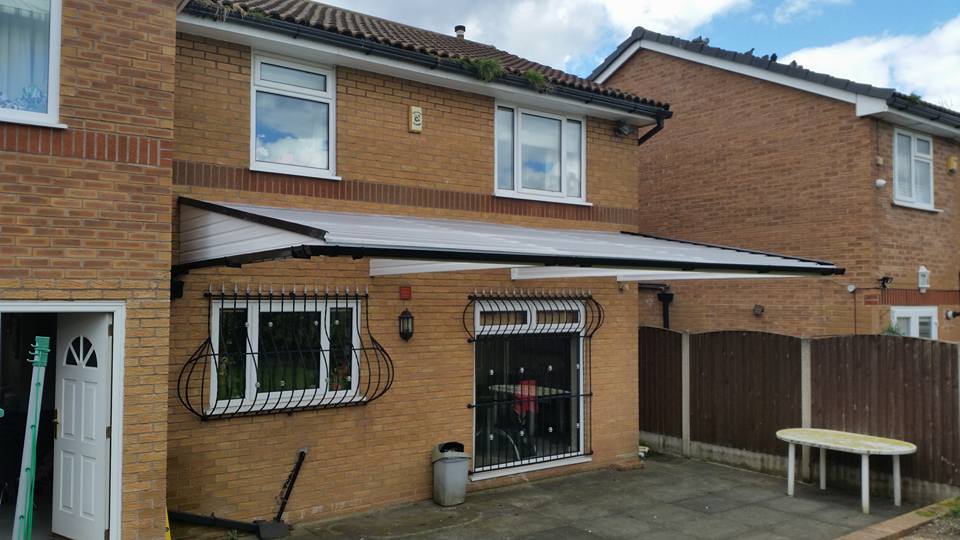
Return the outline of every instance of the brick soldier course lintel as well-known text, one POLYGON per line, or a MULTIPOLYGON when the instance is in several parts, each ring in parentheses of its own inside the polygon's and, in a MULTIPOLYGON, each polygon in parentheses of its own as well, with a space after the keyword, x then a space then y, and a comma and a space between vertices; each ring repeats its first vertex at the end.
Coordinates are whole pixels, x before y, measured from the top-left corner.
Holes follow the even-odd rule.
POLYGON ((634 225, 638 219, 637 210, 629 208, 594 206, 580 206, 503 198, 487 194, 391 184, 361 180, 346 180, 334 181, 252 171, 246 168, 176 160, 173 171, 174 184, 179 185, 275 194, 409 206, 425 208, 466 211, 595 222, 634 225))

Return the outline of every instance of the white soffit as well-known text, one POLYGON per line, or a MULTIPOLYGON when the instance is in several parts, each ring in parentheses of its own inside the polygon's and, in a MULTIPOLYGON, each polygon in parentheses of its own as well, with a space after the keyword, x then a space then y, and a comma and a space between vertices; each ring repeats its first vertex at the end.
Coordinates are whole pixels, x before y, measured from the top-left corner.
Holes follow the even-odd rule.
POLYGON ((550 277, 579 277, 622 276, 624 280, 677 279, 715 279, 756 275, 760 277, 837 274, 844 270, 828 263, 777 255, 625 233, 524 227, 473 221, 315 211, 225 203, 213 203, 180 198, 180 246, 178 270, 207 266, 241 264, 285 257, 346 256, 371 258, 371 275, 379 275, 512 268, 516 279, 540 279, 550 277))

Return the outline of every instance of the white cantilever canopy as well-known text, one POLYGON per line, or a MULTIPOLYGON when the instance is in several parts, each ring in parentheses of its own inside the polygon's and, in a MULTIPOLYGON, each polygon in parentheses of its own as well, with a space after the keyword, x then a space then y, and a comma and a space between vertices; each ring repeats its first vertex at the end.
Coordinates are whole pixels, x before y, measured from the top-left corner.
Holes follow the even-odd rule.
POLYGON ((370 276, 493 269, 511 269, 513 279, 615 277, 622 281, 665 281, 691 279, 729 279, 840 275, 844 269, 826 262, 630 233, 534 228, 473 221, 301 210, 196 200, 180 197, 179 263, 174 270, 181 272, 205 266, 235 265, 286 257, 302 258, 340 255, 370 258, 370 276))

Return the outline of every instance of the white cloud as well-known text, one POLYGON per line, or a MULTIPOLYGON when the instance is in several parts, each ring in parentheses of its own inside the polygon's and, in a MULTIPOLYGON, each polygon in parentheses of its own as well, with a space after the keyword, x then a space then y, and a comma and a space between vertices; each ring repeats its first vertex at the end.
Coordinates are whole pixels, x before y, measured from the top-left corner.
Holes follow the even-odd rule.
POLYGON ((449 0, 439 4, 434 0, 325 0, 329 3, 451 35, 456 24, 466 24, 468 39, 491 44, 524 57, 562 69, 570 69, 580 60, 597 63, 603 58, 596 56, 596 50, 604 43, 617 43, 626 38, 631 30, 638 25, 658 32, 684 36, 721 14, 751 5, 749 0, 569 0, 449 0))
POLYGON ((786 24, 800 20, 807 20, 821 14, 823 5, 834 4, 849 4, 851 0, 784 0, 781 4, 776 7, 772 16, 773 21, 779 24, 786 24))
POLYGON ((955 109, 960 109, 960 15, 924 35, 891 35, 858 37, 850 40, 823 47, 802 49, 785 56, 784 61, 788 62, 795 61, 809 69, 878 86, 893 87, 905 93, 917 92, 926 100, 955 109))

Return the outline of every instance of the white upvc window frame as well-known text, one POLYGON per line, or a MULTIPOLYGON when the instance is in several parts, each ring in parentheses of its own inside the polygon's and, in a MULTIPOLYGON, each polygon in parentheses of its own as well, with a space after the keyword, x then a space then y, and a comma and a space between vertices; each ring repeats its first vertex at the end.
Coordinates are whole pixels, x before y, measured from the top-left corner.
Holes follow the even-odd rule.
POLYGON ((228 414, 236 411, 250 409, 272 408, 281 410, 286 407, 311 407, 331 403, 348 403, 364 400, 359 391, 360 357, 363 353, 360 337, 360 302, 353 300, 339 300, 323 302, 315 305, 320 311, 313 310, 314 305, 289 300, 269 302, 243 301, 217 301, 211 303, 210 325, 211 347, 215 358, 219 358, 220 317, 222 309, 245 309, 247 313, 247 344, 249 348, 245 356, 245 383, 244 398, 217 400, 217 362, 210 362, 210 387, 209 414, 228 414), (327 352, 318 372, 318 387, 321 395, 306 401, 302 399, 314 390, 289 390, 259 393, 255 359, 259 362, 259 333, 260 313, 320 313, 320 328, 326 328, 331 318, 330 311, 340 309, 354 309, 351 319, 352 328, 351 389, 339 391, 323 390, 329 387, 329 331, 320 331, 321 348, 327 352))
POLYGON ((62 0, 50 0, 50 29, 48 66, 47 111, 43 113, 0 108, 0 122, 16 123, 63 129, 67 127, 59 121, 60 71, 62 22, 62 0))
POLYGON ((495 102, 494 107, 494 151, 495 157, 493 185, 494 183, 494 196, 589 206, 587 199, 587 142, 586 138, 587 124, 586 117, 578 115, 560 114, 543 110, 530 108, 507 102, 495 102), (544 117, 561 121, 561 169, 560 173, 561 191, 557 192, 527 188, 523 188, 521 175, 522 171, 521 139, 520 135, 522 119, 524 114, 544 117), (514 160, 513 173, 514 185, 513 189, 500 188, 497 179, 500 157, 496 138, 500 127, 500 121, 497 113, 502 107, 513 110, 513 154, 514 160), (568 139, 566 129, 568 121, 578 122, 580 126, 580 147, 581 151, 580 168, 580 197, 567 195, 568 190, 566 178, 567 170, 566 160, 568 139))
POLYGON ((255 171, 285 174, 330 180, 340 180, 336 173, 337 156, 336 151, 336 102, 337 84, 335 67, 290 59, 275 55, 257 52, 252 57, 250 105, 250 170, 255 171), (256 128, 257 112, 257 95, 258 91, 315 102, 328 104, 328 123, 329 149, 328 168, 324 169, 306 166, 273 163, 257 160, 256 152, 257 136, 256 128), (326 91, 323 92, 261 79, 261 66, 263 62, 315 74, 326 76, 326 91))
MULTIPOLYGON (((586 305, 579 301, 574 309, 579 313, 577 322, 563 325, 553 325, 546 329, 537 329, 540 311, 572 311, 570 304, 545 299, 533 308, 526 302, 506 300, 480 300, 474 306, 474 321, 475 335, 490 335, 499 336, 573 333, 579 336, 575 366, 577 373, 577 390, 580 395, 578 402, 578 422, 580 427, 578 441, 579 451, 538 459, 522 459, 522 461, 475 468, 472 480, 523 473, 525 467, 531 467, 535 470, 569 465, 571 459, 583 458, 586 454, 584 449, 585 437, 584 382, 584 337, 586 333, 582 323, 586 314, 586 305), (501 326, 481 326, 481 312, 524 312, 528 315, 524 324, 501 326)), ((476 375, 474 372, 473 391, 473 401, 476 402, 476 375)), ((474 409, 473 430, 476 431, 476 409, 474 409)), ((475 461, 477 450, 475 446, 473 450, 475 461)))
POLYGON ((931 321, 931 338, 922 338, 938 340, 938 310, 937 306, 893 306, 890 310, 890 318, 891 324, 895 329, 898 318, 909 318, 909 330, 907 336, 919 338, 919 319, 922 317, 930 317, 931 321))
POLYGON ((912 208, 927 210, 935 210, 935 171, 933 159, 934 153, 934 144, 933 137, 895 127, 893 138, 892 154, 893 158, 892 171, 894 183, 893 196, 895 204, 912 208), (898 186, 901 180, 897 174, 897 140, 900 135, 911 137, 910 166, 911 197, 903 197, 899 195, 898 186), (915 169, 915 160, 927 162, 930 166, 930 202, 928 203, 917 200, 917 187, 915 169), (928 143, 930 147, 930 154, 918 154, 917 149, 917 140, 922 140, 928 143))

